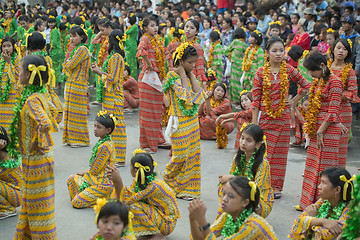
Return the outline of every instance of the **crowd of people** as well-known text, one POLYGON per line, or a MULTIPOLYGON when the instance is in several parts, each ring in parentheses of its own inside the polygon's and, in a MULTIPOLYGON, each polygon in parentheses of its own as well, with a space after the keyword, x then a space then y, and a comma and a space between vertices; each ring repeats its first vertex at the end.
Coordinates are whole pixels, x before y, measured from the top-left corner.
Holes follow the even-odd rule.
POLYGON ((250 0, 243 4, 236 1, 218 0, 217 4, 207 1, 185 1, 169 0, 155 5, 150 1, 113 1, 100 7, 98 2, 54 1, 45 6, 18 4, 10 0, 4 3, 0 12, 1 81, 0 116, 0 220, 18 215, 15 208, 20 207, 15 239, 56 239, 53 139, 52 132, 63 131, 62 143, 72 148, 88 147, 90 143, 88 120, 91 104, 102 106, 95 118, 94 134, 98 139, 90 154, 89 170, 68 176, 67 184, 73 208, 95 208, 98 231, 91 239, 165 239, 175 228, 180 215, 177 199, 188 201, 189 226, 193 239, 278 239, 267 219, 276 200, 282 198, 289 148, 305 146, 307 152, 301 197, 295 209, 302 212, 296 219, 288 237, 292 239, 360 239, 360 232, 354 229, 360 222, 358 211, 360 180, 346 170, 348 144, 351 140, 351 123, 360 116, 359 80, 360 60, 360 11, 352 1, 288 1, 279 8, 262 8, 250 0), (215 140, 219 150, 228 147, 228 136, 236 128, 235 154, 229 173, 219 173, 218 199, 219 203, 217 218, 212 225, 205 218, 206 206, 200 198, 201 170, 200 139, 215 140), (117 168, 126 166, 127 135, 124 114, 139 109, 139 148, 133 152, 129 165, 133 181, 127 188, 117 168), (153 155, 159 148, 170 150, 170 160, 160 177, 153 155), (296 140, 290 143, 291 132, 296 140), (64 94, 64 102, 57 96, 64 94))

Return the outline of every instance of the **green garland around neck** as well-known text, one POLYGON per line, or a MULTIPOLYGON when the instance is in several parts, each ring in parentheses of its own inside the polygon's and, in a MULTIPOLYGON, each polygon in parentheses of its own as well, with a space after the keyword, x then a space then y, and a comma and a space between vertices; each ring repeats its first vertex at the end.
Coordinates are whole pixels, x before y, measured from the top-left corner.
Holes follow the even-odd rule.
MULTIPOLYGON (((154 174, 151 174, 147 176, 146 177, 145 183, 145 187, 155 179, 156 175, 156 173, 152 173, 154 174)), ((141 191, 144 190, 140 188, 137 182, 135 182, 135 191, 136 193, 141 191)))
MULTIPOLYGON (((11 66, 15 66, 15 63, 16 55, 14 52, 11 57, 11 65, 10 63, 7 72, 7 81, 4 88, 4 92, 2 94, 2 89, 1 91, 0 102, 4 102, 8 100, 10 91, 11 91, 11 80, 9 76, 9 72, 11 71, 11 66)), ((0 65, 0 83, 1 83, 3 75, 4 69, 6 62, 3 58, 1 58, 0 65)))
MULTIPOLYGON (((97 102, 101 103, 103 102, 104 94, 104 84, 101 78, 101 76, 97 76, 101 79, 99 79, 99 83, 96 89, 96 96, 97 102)), ((114 51, 112 51, 107 57, 103 65, 102 70, 103 72, 107 72, 108 68, 108 63, 110 59, 116 52, 114 51)))
POLYGON ((249 209, 244 209, 238 218, 237 218, 235 222, 233 218, 230 214, 227 214, 226 219, 226 221, 223 227, 221 234, 225 238, 227 238, 237 233, 244 222, 253 212, 251 208, 249 209))
POLYGON ((111 141, 111 139, 110 135, 106 135, 103 139, 99 139, 95 145, 92 150, 92 154, 90 159, 89 162, 89 167, 91 167, 93 162, 96 157, 98 149, 100 145, 107 141, 111 141))
MULTIPOLYGON (((182 113, 186 116, 194 116, 197 114, 198 110, 198 104, 196 104, 194 103, 190 109, 186 109, 185 105, 185 101, 176 96, 177 101, 179 105, 179 107, 182 113)), ((163 86, 163 91, 164 93, 173 86, 175 82, 177 79, 177 77, 171 76, 165 83, 163 86)))
POLYGON ((339 220, 340 216, 341 217, 343 210, 346 206, 346 203, 342 201, 341 200, 335 208, 334 207, 331 214, 329 217, 330 210, 333 208, 328 200, 325 200, 318 210, 318 215, 317 213, 316 218, 321 218, 323 219, 328 217, 328 219, 333 220, 339 220))
POLYGON ((252 169, 255 159, 257 151, 258 150, 255 150, 252 155, 250 159, 249 158, 249 163, 246 162, 246 155, 244 152, 241 156, 240 165, 241 170, 237 165, 234 172, 232 174, 232 175, 237 176, 241 176, 242 174, 250 180, 253 181, 254 179, 252 169))
POLYGON ((47 55, 48 56, 47 52, 43 50, 39 51, 35 51, 27 54, 30 55, 39 55, 44 57, 44 59, 47 55))
POLYGON ((21 155, 18 149, 19 141, 19 129, 20 117, 20 113, 25 103, 25 102, 32 94, 37 92, 42 93, 46 93, 46 89, 45 85, 41 86, 28 85, 24 87, 21 98, 19 98, 15 105, 14 110, 13 120, 10 126, 9 130, 10 134, 9 137, 10 141, 7 147, 8 153, 9 158, 12 158, 16 161, 21 161, 21 155))
POLYGON ((82 46, 86 46, 85 45, 84 43, 80 43, 79 45, 75 46, 73 50, 72 49, 70 56, 70 60, 74 55, 75 53, 78 49, 79 48, 82 46))
POLYGON ((13 169, 19 167, 19 166, 21 163, 20 159, 14 160, 16 159, 10 158, 6 158, 5 160, 1 161, 0 162, 0 168, 5 169, 13 169))

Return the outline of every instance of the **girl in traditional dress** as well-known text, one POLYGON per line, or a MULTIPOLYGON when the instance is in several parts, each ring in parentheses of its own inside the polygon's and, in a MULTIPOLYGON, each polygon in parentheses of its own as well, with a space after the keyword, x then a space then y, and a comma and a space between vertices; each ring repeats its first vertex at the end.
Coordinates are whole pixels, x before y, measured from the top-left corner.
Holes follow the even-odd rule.
POLYGON ((293 119, 295 119, 293 130, 295 141, 289 145, 293 146, 299 146, 305 142, 308 138, 305 133, 304 130, 305 118, 307 109, 309 104, 308 97, 309 96, 305 96, 302 100, 301 105, 295 108, 296 109, 291 109, 291 114, 295 114, 294 115, 293 119))
POLYGON ((159 24, 158 35, 159 37, 161 42, 162 42, 165 47, 167 47, 169 43, 169 39, 167 35, 167 27, 166 23, 161 23, 159 24))
POLYGON ((308 148, 300 204, 295 208, 298 210, 304 209, 311 204, 315 203, 319 198, 319 191, 318 187, 321 181, 319 173, 329 166, 339 166, 339 151, 342 127, 341 126, 340 110, 344 84, 327 66, 327 61, 324 55, 317 52, 312 52, 305 58, 304 65, 314 79, 310 91, 309 100, 309 104, 305 118, 306 122, 304 131, 310 138, 310 144, 308 148))
POLYGON ((197 52, 195 48, 186 42, 178 47, 174 55, 174 64, 175 70, 168 73, 166 81, 163 87, 166 96, 170 101, 169 113, 170 117, 166 131, 167 137, 171 137, 172 153, 172 158, 165 168, 164 179, 175 192, 176 197, 186 200, 200 197, 200 184, 201 180, 200 169, 200 136, 198 114, 198 107, 204 100, 206 96, 194 74, 192 72, 196 64, 197 58, 197 52))
MULTIPOLYGON (((270 173, 270 165, 266 157, 266 144, 263 131, 259 125, 249 124, 248 125, 244 124, 244 128, 241 130, 240 143, 240 148, 235 156, 230 169, 229 175, 220 175, 219 178, 220 185, 218 190, 220 201, 223 194, 223 186, 232 178, 236 176, 244 176, 253 181, 254 180, 260 191, 260 199, 258 207, 255 210, 256 213, 265 218, 270 214, 274 202, 273 189, 271 188, 270 173)), ((221 216, 222 212, 219 204, 219 213, 221 216)))
POLYGON ((61 34, 59 30, 56 26, 57 22, 56 23, 56 18, 51 15, 49 16, 48 25, 51 30, 50 33, 50 47, 49 54, 52 60, 52 67, 55 72, 55 76, 56 82, 58 88, 61 88, 61 84, 63 81, 63 77, 61 76, 62 68, 62 64, 64 61, 65 56, 61 46, 61 34))
POLYGON ((156 36, 158 29, 158 23, 155 17, 147 17, 143 20, 143 24, 142 26, 145 32, 138 46, 138 51, 136 57, 142 57, 143 61, 143 68, 139 76, 138 87, 139 85, 140 111, 139 116, 140 124, 140 147, 150 152, 156 152, 159 145, 164 145, 165 141, 163 136, 161 122, 162 122, 163 102, 163 93, 156 89, 152 86, 142 81, 144 74, 154 72, 158 75, 161 82, 165 80, 166 76, 165 61, 172 59, 167 50, 156 36))
POLYGON ((106 175, 105 170, 107 166, 113 166, 115 161, 115 150, 114 145, 110 136, 116 127, 117 120, 115 116, 105 111, 100 111, 95 119, 94 128, 94 136, 100 138, 95 145, 92 151, 92 155, 89 161, 89 170, 76 174, 71 175, 67 180, 67 184, 70 196, 71 202, 74 208, 86 208, 92 206, 96 203, 96 199, 101 198, 108 198, 114 189, 112 182, 106 175))
POLYGON ((126 46, 126 50, 125 61, 127 62, 131 69, 131 77, 135 78, 136 80, 138 75, 137 60, 136 56, 137 48, 137 41, 138 33, 139 29, 137 24, 136 26, 136 17, 134 13, 130 13, 128 20, 130 25, 125 32, 126 40, 125 44, 126 46))
POLYGON ((252 122, 261 126, 266 136, 267 144, 267 158, 271 167, 271 184, 274 191, 275 199, 281 197, 285 177, 287 160, 290 138, 290 106, 296 106, 299 100, 307 94, 310 85, 295 68, 287 64, 283 59, 285 51, 282 39, 277 37, 271 37, 268 41, 265 48, 266 52, 269 57, 266 61, 264 66, 257 70, 254 80, 254 86, 252 90, 253 98, 252 108, 253 108, 252 122), (288 100, 288 93, 290 81, 292 81, 299 85, 299 94, 295 96, 292 100, 288 100))
POLYGON ((329 59, 331 56, 331 52, 334 47, 335 41, 339 38, 339 34, 338 31, 336 31, 331 28, 330 27, 327 31, 326 36, 326 42, 329 46, 329 48, 327 50, 326 54, 329 59))
POLYGON ((250 45, 246 50, 244 56, 242 63, 242 75, 239 81, 240 81, 241 87, 240 91, 245 90, 251 90, 253 85, 253 81, 255 76, 256 71, 264 65, 264 52, 260 46, 263 40, 262 34, 258 31, 256 30, 252 32, 251 32, 248 40, 250 45))
POLYGON ((181 28, 177 27, 172 30, 170 30, 170 34, 172 34, 173 38, 172 40, 167 47, 168 50, 170 55, 173 56, 173 54, 176 50, 176 49, 181 43, 181 37, 184 32, 181 28))
POLYGON ((130 188, 125 187, 118 171, 115 167, 108 167, 108 175, 112 179, 115 189, 117 197, 130 207, 130 211, 134 214, 133 223, 133 227, 136 237, 144 236, 145 237, 157 239, 166 239, 165 236, 169 235, 174 229, 178 218, 180 218, 180 214, 174 192, 164 181, 157 178, 154 169, 157 165, 152 156, 144 151, 139 149, 135 150, 131 159, 130 172, 134 180, 130 188))
POLYGON ((187 42, 191 45, 194 46, 197 51, 198 56, 195 67, 193 71, 194 75, 198 79, 202 82, 206 82, 207 80, 206 75, 205 77, 205 72, 204 61, 205 63, 204 56, 204 52, 201 46, 197 41, 197 39, 196 35, 198 34, 199 30, 199 24, 196 20, 192 19, 188 19, 185 24, 184 27, 185 38, 185 42, 187 42))
POLYGON ((209 54, 209 58, 207 64, 207 68, 210 69, 210 68, 216 72, 216 77, 219 82, 222 82, 223 68, 223 62, 222 64, 223 58, 223 51, 220 40, 220 34, 216 31, 212 31, 210 34, 211 48, 209 54))
POLYGON ((349 219, 349 203, 351 199, 353 187, 353 181, 356 176, 351 176, 347 170, 337 167, 328 167, 319 174, 321 179, 319 187, 320 199, 316 201, 317 202, 306 207, 304 212, 296 218, 288 238, 293 239, 336 239, 342 232, 343 227, 347 219, 349 219))
POLYGON ((240 106, 242 111, 225 114, 220 115, 216 120, 216 124, 220 122, 224 124, 231 121, 236 121, 237 123, 237 131, 235 143, 235 150, 238 150, 240 145, 240 139, 241 129, 244 123, 248 124, 251 123, 252 119, 252 110, 251 106, 252 100, 252 93, 246 90, 241 93, 240 92, 241 99, 240 106))
POLYGON ((109 54, 104 63, 102 70, 95 64, 92 65, 92 71, 100 76, 102 82, 104 87, 102 93, 103 97, 102 106, 103 111, 107 111, 115 116, 119 121, 112 135, 112 140, 114 144, 116 152, 116 166, 125 166, 126 150, 126 129, 123 110, 124 108, 124 93, 122 84, 124 80, 123 75, 125 65, 124 56, 125 54, 122 39, 124 34, 119 30, 113 30, 108 37, 109 39, 109 46, 108 50, 109 54))
POLYGON ((351 59, 352 56, 351 51, 352 42, 347 40, 342 37, 335 42, 334 47, 331 52, 331 57, 328 62, 328 66, 335 75, 342 81, 344 89, 340 108, 341 110, 340 115, 342 131, 340 139, 339 154, 339 167, 346 168, 346 161, 347 157, 348 145, 350 137, 351 126, 352 120, 352 112, 351 103, 355 104, 360 102, 358 95, 358 87, 357 78, 355 72, 352 68, 351 59))
POLYGON ((224 193, 221 202, 222 214, 211 226, 206 219, 206 207, 203 201, 196 199, 191 202, 188 207, 192 239, 197 240, 214 240, 221 237, 226 240, 235 239, 247 239, 251 240, 260 239, 278 240, 271 225, 262 217, 258 215, 255 211, 258 207, 260 196, 260 192, 254 181, 252 181, 243 176, 239 176, 230 179, 223 187, 224 193))
POLYGON ((21 164, 21 160, 12 158, 8 156, 8 152, 7 147, 9 143, 9 137, 4 127, 0 126, 0 220, 17 215, 16 208, 20 206, 22 201, 21 192, 20 190, 23 186, 23 182, 20 164, 21 164))
POLYGON ((134 109, 139 107, 139 93, 138 82, 132 77, 131 76, 131 70, 129 66, 130 65, 125 64, 125 67, 123 75, 124 81, 123 79, 124 99, 124 112, 126 108, 127 109, 129 110, 134 109))
POLYGON ((51 115, 51 105, 48 104, 48 98, 46 94, 46 85, 49 79, 49 70, 46 60, 41 56, 25 56, 20 64, 20 68, 19 81, 24 87, 21 98, 17 101, 10 129, 10 139, 8 149, 9 156, 15 159, 19 159, 21 157, 24 182, 24 188, 22 192, 22 202, 14 239, 56 239, 55 206, 54 163, 52 148, 54 144, 51 134, 57 128, 57 124, 51 115))
MULTIPOLYGON (((207 94, 209 96, 204 103, 200 104, 198 112, 199 117, 200 137, 202 139, 212 140, 217 138, 218 133, 219 129, 218 124, 221 124, 221 122, 216 123, 216 120, 220 115, 225 114, 232 112, 230 101, 226 97, 226 88, 225 84, 221 83, 216 83, 213 88, 212 91, 207 94)), ((230 134, 233 130, 235 126, 233 122, 228 122, 219 128, 226 128, 225 135, 230 134)))
POLYGON ((89 51, 85 45, 87 38, 87 36, 83 29, 79 26, 75 26, 70 29, 70 42, 75 47, 72 51, 70 57, 63 64, 63 70, 67 77, 65 96, 64 122, 63 137, 63 143, 71 146, 72 147, 82 147, 89 146, 90 141, 89 138, 89 133, 87 119, 87 97, 88 77, 88 73, 90 66, 90 56, 89 51))
POLYGON ((117 200, 107 200, 104 198, 100 198, 102 199, 97 199, 97 203, 94 207, 95 213, 97 213, 96 219, 96 223, 98 231, 90 240, 136 240, 132 226, 132 222, 133 214, 129 211, 129 207, 125 204, 117 200))
POLYGON ((18 24, 17 26, 16 18, 14 16, 14 12, 13 14, 12 10, 7 10, 4 15, 5 31, 6 36, 13 37, 14 34, 17 30, 18 24))
POLYGON ((241 28, 237 28, 234 33, 234 39, 224 53, 227 57, 228 56, 231 63, 231 68, 229 88, 229 97, 230 101, 238 105, 239 105, 241 101, 239 92, 240 93, 242 88, 240 83, 240 79, 242 74, 242 68, 240 63, 244 57, 245 52, 247 48, 247 45, 245 41, 246 37, 245 31, 241 28))
POLYGON ((14 108, 16 104, 16 98, 20 95, 18 91, 18 83, 19 73, 20 57, 17 56, 15 48, 15 43, 12 37, 5 37, 2 41, 0 46, 1 48, 0 73, 1 86, 0 107, 0 125, 4 127, 8 131, 13 118, 14 108))

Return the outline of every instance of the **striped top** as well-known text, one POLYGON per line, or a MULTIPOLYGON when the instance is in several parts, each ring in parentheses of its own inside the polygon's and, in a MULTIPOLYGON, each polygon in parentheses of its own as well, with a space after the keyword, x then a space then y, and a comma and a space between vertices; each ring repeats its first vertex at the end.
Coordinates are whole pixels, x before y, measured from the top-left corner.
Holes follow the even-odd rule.
POLYGON ((114 91, 121 95, 123 99, 123 88, 122 86, 124 78, 123 77, 123 73, 125 65, 125 63, 123 57, 118 53, 116 53, 112 56, 111 56, 108 62, 107 68, 106 79, 104 86, 107 91, 112 92, 114 91))
POLYGON ((88 76, 89 76, 88 72, 90 68, 90 54, 88 48, 85 46, 80 46, 74 54, 72 58, 67 61, 63 63, 63 71, 66 75, 68 77, 67 81, 80 83, 81 85, 86 84, 87 86, 88 80, 88 76))
POLYGON ((230 59, 231 63, 236 63, 234 64, 242 65, 239 63, 242 63, 244 56, 246 50, 248 46, 247 45, 244 41, 242 41, 239 39, 234 39, 229 46, 225 51, 224 54, 228 56, 231 54, 231 58, 230 59))

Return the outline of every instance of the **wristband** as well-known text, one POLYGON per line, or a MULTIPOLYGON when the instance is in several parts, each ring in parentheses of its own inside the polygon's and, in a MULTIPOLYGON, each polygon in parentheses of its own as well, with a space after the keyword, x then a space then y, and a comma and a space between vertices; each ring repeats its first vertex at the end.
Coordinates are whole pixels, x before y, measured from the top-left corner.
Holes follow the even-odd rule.
POLYGON ((207 223, 205 226, 201 227, 199 227, 200 232, 201 231, 204 231, 210 228, 210 223, 207 223))

